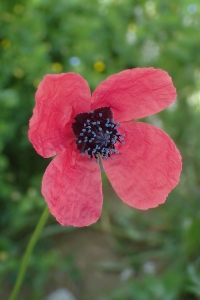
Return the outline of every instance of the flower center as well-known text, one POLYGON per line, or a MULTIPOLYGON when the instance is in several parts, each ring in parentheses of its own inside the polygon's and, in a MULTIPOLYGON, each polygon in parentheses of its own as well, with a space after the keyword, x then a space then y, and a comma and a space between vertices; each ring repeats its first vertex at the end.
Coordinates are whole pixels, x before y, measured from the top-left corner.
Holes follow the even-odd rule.
POLYGON ((118 154, 118 152, 115 148, 115 143, 118 142, 125 144, 125 142, 123 142, 125 134, 121 134, 117 131, 117 127, 121 124, 118 122, 114 123, 113 115, 110 107, 102 107, 88 113, 81 113, 75 116, 75 121, 72 125, 72 128, 76 138, 75 138, 78 150, 80 151, 82 155, 88 154, 88 158, 93 158, 98 162, 99 155, 101 155, 102 159, 108 159, 113 153, 118 154))

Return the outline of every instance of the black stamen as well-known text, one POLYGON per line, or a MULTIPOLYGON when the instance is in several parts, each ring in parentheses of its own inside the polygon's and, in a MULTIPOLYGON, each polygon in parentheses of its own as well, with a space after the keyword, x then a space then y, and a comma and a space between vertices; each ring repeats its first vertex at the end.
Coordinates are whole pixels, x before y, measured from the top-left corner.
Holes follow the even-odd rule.
POLYGON ((113 115, 110 107, 102 107, 88 113, 83 113, 79 114, 75 117, 75 121, 72 125, 73 132, 76 136, 75 140, 78 148, 82 155, 87 154, 89 158, 94 158, 98 162, 99 153, 103 159, 108 159, 113 153, 118 154, 118 152, 115 148, 115 143, 118 142, 125 144, 124 139, 125 134, 121 135, 117 130, 117 128, 121 124, 118 122, 114 123, 113 115))

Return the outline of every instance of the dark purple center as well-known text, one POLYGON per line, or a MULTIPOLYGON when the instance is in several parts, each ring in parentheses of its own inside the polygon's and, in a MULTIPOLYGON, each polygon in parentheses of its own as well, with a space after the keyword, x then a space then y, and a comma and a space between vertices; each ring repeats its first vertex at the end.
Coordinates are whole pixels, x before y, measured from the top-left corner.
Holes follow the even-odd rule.
POLYGON ((72 128, 76 138, 75 138, 78 150, 80 151, 82 155, 88 155, 88 158, 94 158, 98 162, 99 155, 104 159, 108 159, 113 154, 118 154, 118 152, 115 148, 115 143, 118 142, 124 144, 123 140, 125 135, 123 133, 122 135, 117 131, 117 127, 121 124, 118 122, 114 123, 113 115, 110 107, 102 107, 88 113, 81 113, 75 116, 75 121, 72 125, 72 128))

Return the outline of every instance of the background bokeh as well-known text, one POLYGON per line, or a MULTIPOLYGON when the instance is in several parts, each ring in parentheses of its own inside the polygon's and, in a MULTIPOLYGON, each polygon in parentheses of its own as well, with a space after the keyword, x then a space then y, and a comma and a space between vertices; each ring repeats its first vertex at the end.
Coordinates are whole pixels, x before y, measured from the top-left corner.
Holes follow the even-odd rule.
POLYGON ((38 0, 0 1, 0 206, 0 299, 6 300, 16 278, 23 252, 34 228, 45 206, 40 190, 42 175, 50 160, 41 158, 34 150, 27 138, 28 123, 34 104, 34 93, 43 76, 48 73, 77 72, 88 81, 92 90, 109 75, 128 68, 151 66, 164 69, 170 74, 177 89, 178 97, 174 104, 160 113, 143 120, 162 128, 174 139, 183 157, 183 171, 180 184, 169 196, 165 204, 149 211, 138 211, 123 204, 118 198, 103 173, 104 197, 104 209, 100 220, 94 225, 88 228, 76 229, 69 227, 61 227, 51 216, 31 257, 30 263, 19 298, 33 300, 41 299, 58 288, 68 288, 79 300, 191 300, 200 299, 200 58, 200 0, 155 1, 135 0, 56 0, 38 0))

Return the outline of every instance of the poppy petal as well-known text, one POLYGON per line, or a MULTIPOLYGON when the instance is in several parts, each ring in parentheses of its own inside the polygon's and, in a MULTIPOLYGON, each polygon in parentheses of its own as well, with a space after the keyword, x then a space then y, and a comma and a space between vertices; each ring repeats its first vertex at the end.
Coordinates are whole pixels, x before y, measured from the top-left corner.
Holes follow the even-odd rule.
POLYGON ((29 138, 34 147, 39 154, 44 157, 50 157, 62 151, 71 142, 74 137, 71 127, 71 123, 76 114, 90 110, 91 100, 91 95, 89 87, 87 83, 80 75, 73 73, 62 73, 64 74, 50 75, 46 75, 40 84, 36 93, 36 105, 34 109, 32 118, 30 120, 29 138))
POLYGON ((116 121, 127 121, 142 118, 158 112, 170 105, 176 99, 176 90, 173 85, 172 80, 166 72, 160 69, 148 68, 136 68, 134 69, 126 70, 111 76, 98 85, 92 96, 92 109, 96 109, 98 107, 102 107, 109 106, 112 110, 116 121))
POLYGON ((103 200, 100 168, 98 164, 91 161, 88 157, 82 156, 78 152, 74 143, 68 147, 66 151, 60 154, 50 163, 45 172, 42 182, 42 193, 49 207, 50 211, 56 218, 59 223, 64 226, 72 225, 78 227, 87 226, 97 221, 101 213, 103 200))
POLYGON ((125 145, 119 145, 118 148, 119 154, 114 156, 113 155, 114 161, 109 160, 102 162, 105 171, 113 187, 118 195, 125 203, 138 209, 146 209, 155 207, 164 202, 168 194, 178 183, 182 165, 181 164, 181 156, 174 143, 166 133, 159 129, 149 124, 133 122, 123 122, 119 128, 120 133, 125 133, 125 145))

